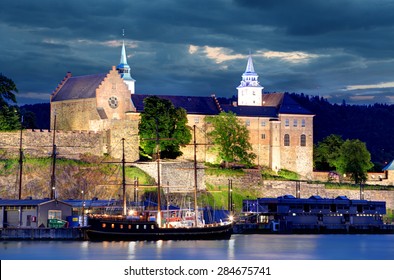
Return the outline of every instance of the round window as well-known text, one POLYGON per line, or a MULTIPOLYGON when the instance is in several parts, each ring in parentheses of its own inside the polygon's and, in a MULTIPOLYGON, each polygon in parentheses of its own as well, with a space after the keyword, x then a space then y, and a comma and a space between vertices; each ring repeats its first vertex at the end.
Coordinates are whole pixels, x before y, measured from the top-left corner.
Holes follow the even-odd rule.
POLYGON ((118 107, 118 101, 117 97, 113 96, 109 98, 108 101, 110 107, 114 109, 118 107))

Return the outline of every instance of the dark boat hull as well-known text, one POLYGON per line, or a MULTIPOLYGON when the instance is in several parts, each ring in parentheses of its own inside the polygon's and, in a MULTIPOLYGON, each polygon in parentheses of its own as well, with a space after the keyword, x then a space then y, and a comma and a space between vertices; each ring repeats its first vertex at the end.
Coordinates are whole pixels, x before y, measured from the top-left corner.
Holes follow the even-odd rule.
POLYGON ((112 220, 94 219, 89 219, 89 226, 86 233, 90 241, 140 241, 171 240, 209 240, 230 239, 233 232, 233 224, 211 225, 207 225, 203 227, 175 228, 159 228, 155 222, 146 222, 122 220, 112 220), (104 223, 106 227, 102 227, 104 223))

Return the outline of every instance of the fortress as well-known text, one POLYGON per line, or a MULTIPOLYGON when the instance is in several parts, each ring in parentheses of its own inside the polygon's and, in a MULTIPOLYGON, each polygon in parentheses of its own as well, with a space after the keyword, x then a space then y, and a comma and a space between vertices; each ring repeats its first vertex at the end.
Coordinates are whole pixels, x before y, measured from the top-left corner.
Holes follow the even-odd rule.
MULTIPOLYGON (((108 73, 77 76, 67 73, 50 97, 51 113, 51 130, 56 129, 59 156, 76 158, 78 154, 87 153, 98 155, 108 154, 115 158, 120 158, 121 153, 120 139, 126 138, 126 156, 128 161, 137 161, 139 157, 138 125, 140 113, 144 110, 143 101, 148 95, 135 92, 135 81, 131 76, 131 69, 127 61, 125 46, 123 41, 120 63, 117 67, 113 66, 108 73), (66 151, 69 146, 75 147, 66 151)), ((259 166, 266 166, 275 171, 286 169, 299 173, 305 178, 311 178, 313 174, 313 114, 300 106, 287 93, 264 93, 254 68, 252 57, 249 55, 241 81, 237 89, 238 95, 236 100, 229 98, 218 98, 213 95, 189 96, 173 96, 156 94, 159 98, 168 99, 177 107, 182 107, 187 111, 188 125, 197 127, 196 143, 207 143, 205 131, 209 125, 203 120, 207 116, 217 115, 221 112, 234 112, 250 131, 250 142, 256 155, 255 164, 259 166)), ((35 150, 40 146, 52 146, 48 132, 30 131, 24 135, 26 145, 34 145, 35 150), (40 144, 31 144, 38 140, 40 144)), ((205 145, 198 146, 197 157, 198 162, 213 162, 216 158, 215 154, 205 145)), ((193 160, 193 146, 186 146, 182 151, 184 160, 193 160)))

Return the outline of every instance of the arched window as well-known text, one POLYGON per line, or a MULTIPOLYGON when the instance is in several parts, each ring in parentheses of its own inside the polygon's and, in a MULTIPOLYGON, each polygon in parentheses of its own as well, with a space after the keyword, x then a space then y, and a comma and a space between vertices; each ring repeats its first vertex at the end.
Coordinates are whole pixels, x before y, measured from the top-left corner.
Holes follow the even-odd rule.
POLYGON ((306 135, 304 134, 303 133, 300 137, 300 146, 304 146, 302 147, 306 146, 306 135))
POLYGON ((284 146, 290 146, 290 138, 289 134, 285 134, 284 137, 284 146))

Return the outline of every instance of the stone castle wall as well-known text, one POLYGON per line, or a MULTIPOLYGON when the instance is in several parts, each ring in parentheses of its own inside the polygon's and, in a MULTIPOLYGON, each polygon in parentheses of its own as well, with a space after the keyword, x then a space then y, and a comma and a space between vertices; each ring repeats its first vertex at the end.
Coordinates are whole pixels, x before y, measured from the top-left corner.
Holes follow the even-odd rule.
MULTIPOLYGON (((194 188, 195 183, 194 170, 194 163, 185 161, 180 162, 178 161, 160 161, 160 175, 161 187, 165 190, 167 189, 171 192, 191 192, 194 188)), ((147 162, 145 163, 137 163, 133 165, 141 169, 154 178, 157 183, 158 179, 158 171, 157 162, 147 162)), ((205 190, 206 187, 205 182, 205 173, 203 167, 199 163, 197 166, 197 182, 199 190, 205 190)))
POLYGON ((90 120, 99 120, 100 118, 96 108, 96 101, 93 97, 89 99, 81 99, 68 101, 58 102, 51 102, 51 122, 50 126, 52 130, 54 126, 54 121, 55 113, 56 111, 56 129, 67 131, 80 131, 78 130, 86 131, 90 130, 89 126, 90 120), (73 118, 68 117, 73 115, 73 118))
MULTIPOLYGON (((118 120, 111 120, 110 125, 111 129, 97 132, 91 131, 70 131, 56 130, 55 137, 55 142, 57 149, 57 156, 62 158, 79 159, 82 154, 89 154, 97 156, 103 156, 107 154, 116 159, 121 159, 122 155, 122 138, 125 138, 125 157, 127 162, 133 162, 139 160, 139 141, 136 132, 138 128, 138 123, 134 121, 125 122, 118 120)), ((36 157, 47 157, 51 156, 53 148, 53 130, 23 130, 22 135, 22 148, 25 156, 36 157)), ((19 155, 20 141, 20 131, 13 132, 0 132, 0 150, 5 157, 16 157, 19 155)))
MULTIPOLYGON (((103 155, 103 149, 105 142, 102 132, 66 131, 56 131, 55 136, 55 145, 56 143, 58 157, 75 159, 79 159, 81 154, 103 155)), ((22 135, 22 148, 25 156, 36 157, 48 157, 52 154, 53 146, 53 131, 47 130, 23 130, 22 135)), ((5 153, 5 157, 14 157, 19 154, 20 142, 20 132, 0 132, 0 149, 5 153)))

